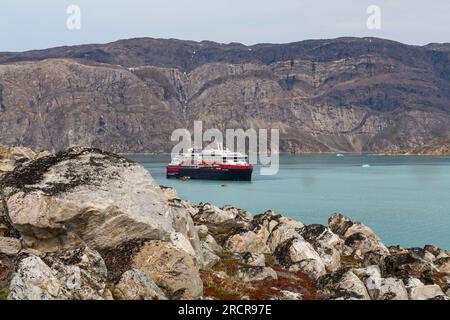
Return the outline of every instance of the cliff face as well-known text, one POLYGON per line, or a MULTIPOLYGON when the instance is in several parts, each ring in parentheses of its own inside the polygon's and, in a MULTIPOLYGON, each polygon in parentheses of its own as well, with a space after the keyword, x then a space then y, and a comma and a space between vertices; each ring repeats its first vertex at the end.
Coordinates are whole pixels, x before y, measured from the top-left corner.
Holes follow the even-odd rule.
POLYGON ((95 146, 114 151, 145 152, 162 152, 171 150, 169 142, 171 130, 180 127, 192 127, 194 120, 204 120, 204 127, 231 128, 281 128, 281 150, 288 152, 364 151, 381 152, 408 152, 447 139, 450 135, 450 66, 448 44, 432 44, 423 47, 411 46, 385 40, 369 38, 343 38, 332 40, 313 40, 281 45, 263 44, 253 46, 145 38, 120 41, 108 44, 57 48, 39 51, 0 54, 0 144, 24 144, 40 149, 58 150, 73 145, 95 146))

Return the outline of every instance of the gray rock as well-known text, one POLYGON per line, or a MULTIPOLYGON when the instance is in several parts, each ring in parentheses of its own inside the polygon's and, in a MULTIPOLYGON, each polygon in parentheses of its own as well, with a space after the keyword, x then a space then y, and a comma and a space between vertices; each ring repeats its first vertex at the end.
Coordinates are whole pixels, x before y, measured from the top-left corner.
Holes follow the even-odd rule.
POLYGON ((325 266, 319 255, 309 243, 304 240, 296 238, 292 238, 285 241, 277 247, 273 255, 277 263, 285 269, 291 271, 301 271, 306 273, 314 278, 317 278, 321 276, 325 273, 325 266))
POLYGON ((278 245, 291 238, 297 238, 302 239, 301 235, 297 232, 298 228, 297 228, 291 224, 285 223, 278 223, 272 230, 267 240, 267 244, 271 252, 274 252, 278 245))
POLYGON ((95 249, 101 249, 137 239, 159 239, 170 240, 173 233, 177 233, 189 241, 191 247, 190 252, 196 252, 197 258, 201 257, 199 240, 190 215, 182 205, 176 206, 170 205, 160 188, 144 168, 121 157, 95 149, 81 148, 74 148, 63 152, 38 159, 19 166, 3 182, 5 200, 11 220, 22 236, 27 247, 49 252, 78 246, 84 243, 95 249))
POLYGON ((16 239, 17 238, 4 237, 0 237, 0 254, 10 255, 14 255, 18 254, 22 247, 21 244, 20 240, 16 239))
POLYGON ((431 263, 421 258, 416 253, 412 252, 404 253, 392 254, 384 258, 383 269, 384 267, 384 274, 390 276, 398 278, 404 278, 413 277, 421 279, 429 278, 429 275, 439 270, 431 263))
POLYGON ((325 298, 338 299, 348 300, 349 299, 366 300, 370 300, 370 296, 364 284, 351 270, 346 269, 342 269, 332 273, 322 276, 318 281, 318 294, 325 298))
POLYGON ((114 288, 113 295, 117 300, 167 300, 167 299, 163 291, 156 285, 154 281, 150 278, 143 272, 139 270, 133 269, 125 272, 122 276, 120 280, 114 288))
POLYGON ((313 259, 304 259, 289 266, 288 270, 291 272, 301 272, 316 280, 318 279, 325 274, 326 274, 326 270, 323 263, 319 260, 313 259))
POLYGON ((373 300, 408 300, 408 294, 402 280, 393 278, 382 278, 375 276, 370 276, 364 280, 365 285, 370 296, 373 300))
POLYGON ((382 255, 389 255, 389 251, 383 243, 378 239, 367 235, 364 233, 356 232, 348 236, 345 241, 345 245, 353 249, 357 256, 363 256, 369 252, 374 252, 378 253, 382 255))
POLYGON ((201 244, 202 251, 203 255, 203 265, 202 269, 207 270, 211 268, 215 265, 220 261, 220 257, 216 255, 213 249, 206 242, 202 241, 201 244))
POLYGON ((105 294, 107 270, 103 261, 98 253, 86 247, 78 249, 66 251, 58 254, 54 253, 45 255, 41 258, 33 255, 23 258, 19 263, 10 283, 8 300, 63 300, 67 299, 92 300, 96 299, 101 300, 105 294))
POLYGON ((30 256, 20 261, 17 271, 13 276, 10 283, 8 299, 11 300, 46 300, 65 299, 66 297, 64 290, 54 271, 49 267, 37 256, 30 256))
POLYGON ((299 234, 308 242, 312 245, 321 258, 326 267, 327 271, 331 272, 335 271, 340 268, 340 259, 344 244, 344 241, 341 239, 328 228, 324 226, 316 224, 305 226, 299 230, 299 234))
POLYGON ((220 254, 223 250, 223 249, 217 242, 213 236, 209 235, 207 235, 204 240, 203 242, 208 245, 209 248, 213 250, 216 254, 220 254))
POLYGON ((235 258, 242 263, 251 266, 257 266, 264 267, 265 265, 265 255, 263 254, 257 253, 243 252, 245 253, 240 253, 235 255, 235 258))
POLYGON ((240 266, 238 268, 236 276, 241 280, 247 282, 260 281, 270 279, 277 279, 277 275, 275 271, 271 268, 267 267, 247 266, 240 266))
POLYGON ((334 213, 328 220, 328 224, 331 230, 338 235, 346 239, 353 234, 357 233, 361 233, 371 238, 375 239, 380 240, 378 236, 374 233, 372 229, 359 222, 354 221, 347 217, 343 215, 338 213, 334 213))

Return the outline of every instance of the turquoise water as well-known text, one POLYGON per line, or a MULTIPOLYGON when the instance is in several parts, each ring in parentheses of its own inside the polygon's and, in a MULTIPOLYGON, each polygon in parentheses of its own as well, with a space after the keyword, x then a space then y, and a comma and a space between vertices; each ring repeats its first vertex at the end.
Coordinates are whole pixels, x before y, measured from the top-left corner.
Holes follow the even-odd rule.
POLYGON ((450 157, 393 157, 362 155, 347 155, 340 157, 331 155, 281 156, 280 172, 275 176, 261 176, 257 167, 252 182, 229 182, 192 180, 186 181, 165 179, 165 166, 169 161, 169 156, 132 155, 128 157, 145 166, 159 183, 176 188, 180 197, 195 202, 210 202, 218 206, 231 204, 257 214, 271 209, 308 224, 313 223, 326 224, 328 217, 334 212, 340 212, 364 223, 369 226, 389 245, 397 244, 409 247, 431 244, 450 249, 450 157))

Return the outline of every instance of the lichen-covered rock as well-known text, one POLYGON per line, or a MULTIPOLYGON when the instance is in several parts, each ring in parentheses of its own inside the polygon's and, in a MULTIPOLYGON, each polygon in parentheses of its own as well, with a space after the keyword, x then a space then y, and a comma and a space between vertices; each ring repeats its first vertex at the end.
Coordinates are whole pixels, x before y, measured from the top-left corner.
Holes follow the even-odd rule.
POLYGON ((318 281, 318 285, 319 293, 323 298, 332 299, 345 299, 370 300, 370 296, 363 282, 350 270, 344 268, 337 271, 333 273, 322 276, 318 281))
POLYGON ((48 266, 37 256, 30 256, 19 261, 18 267, 10 283, 8 299, 11 300, 44 300, 65 299, 66 297, 64 290, 54 271, 48 266))
POLYGON ((370 276, 364 280, 365 285, 370 296, 373 300, 408 300, 408 294, 402 280, 393 278, 382 278, 375 276, 370 276))
POLYGON ((437 259, 435 262, 436 267, 438 268, 439 272, 446 273, 450 274, 450 257, 444 257, 437 259))
POLYGON ((155 283, 152 279, 148 277, 146 273, 136 269, 133 269, 128 271, 123 274, 120 280, 115 286, 113 291, 113 295, 115 299, 120 300, 167 300, 167 299, 164 293, 155 283))
POLYGON ((15 238, 5 237, 0 237, 0 254, 11 255, 16 255, 21 249, 22 248, 20 240, 15 238))
POLYGON ((264 253, 268 253, 270 251, 266 243, 265 239, 255 232, 243 230, 231 235, 225 242, 223 247, 230 252, 238 253, 245 252, 264 253))
MULTIPOLYGON (((134 249, 128 257, 124 257, 123 261, 117 261, 118 264, 126 264, 127 269, 137 269, 142 271, 148 275, 165 293, 168 298, 173 299, 195 299, 203 295, 203 285, 199 273, 199 267, 193 257, 184 251, 177 248, 171 243, 158 240, 152 240, 144 243, 134 249)), ((113 256, 116 248, 111 248, 111 253, 113 256)))
POLYGON ((355 233, 360 233, 364 234, 368 237, 379 240, 379 237, 374 233, 372 229, 359 222, 354 221, 347 217, 339 213, 335 213, 328 219, 328 224, 331 230, 336 234, 344 238, 345 239, 349 237, 355 233))
POLYGON ((321 258, 326 267, 327 271, 331 272, 335 271, 340 268, 340 258, 344 243, 342 239, 341 239, 328 228, 324 226, 316 224, 305 226, 298 230, 299 234, 308 242, 312 245, 321 258))
POLYGON ((438 247, 430 245, 426 245, 424 248, 424 249, 434 255, 435 259, 445 258, 446 257, 450 257, 450 252, 447 250, 442 249, 438 247))
POLYGON ((389 251, 383 243, 379 239, 368 236, 364 233, 356 232, 348 236, 345 241, 345 245, 353 249, 357 255, 364 256, 368 252, 376 252, 382 255, 389 255, 389 251))
POLYGON ((280 223, 274 227, 267 240, 267 244, 271 252, 274 252, 278 245, 291 238, 297 238, 302 239, 301 235, 297 232, 299 228, 297 228, 291 224, 285 223, 280 223))
POLYGON ((91 248, 98 249, 114 246, 136 239, 160 239, 170 241, 173 234, 177 232, 179 240, 183 236, 186 240, 179 243, 190 243, 190 252, 197 252, 197 258, 201 257, 199 240, 190 215, 182 205, 171 205, 148 172, 142 167, 119 156, 95 149, 83 148, 73 148, 66 151, 28 162, 18 167, 3 180, 3 192, 10 219, 21 235, 27 247, 49 252, 88 244, 91 248))
POLYGON ((265 265, 265 254, 246 252, 242 252, 244 253, 239 253, 235 255, 235 258, 242 263, 246 265, 264 267, 265 265))
POLYGON ((324 263, 320 260, 314 259, 304 259, 289 266, 288 271, 293 272, 301 272, 307 275, 311 278, 315 280, 326 274, 326 271, 324 263))
POLYGON ((239 266, 236 275, 240 280, 247 282, 260 281, 270 279, 277 279, 277 275, 275 271, 271 268, 270 267, 254 266, 239 266))
POLYGON ((77 249, 65 251, 60 253, 52 253, 39 257, 32 255, 22 258, 18 264, 16 272, 13 275, 10 283, 8 299, 15 300, 47 300, 60 299, 99 300, 104 298, 106 284, 107 270, 104 262, 98 253, 86 247, 77 249))
POLYGON ((279 245, 276 249, 273 255, 277 264, 290 271, 301 271, 308 274, 313 278, 318 278, 324 274, 325 274, 325 266, 319 255, 309 243, 302 239, 295 238, 291 238, 279 245))
POLYGON ((408 252, 406 253, 392 254, 384 258, 383 267, 383 273, 386 275, 401 278, 416 277, 414 278, 425 279, 430 278, 431 274, 439 270, 429 261, 423 259, 414 252, 408 252))

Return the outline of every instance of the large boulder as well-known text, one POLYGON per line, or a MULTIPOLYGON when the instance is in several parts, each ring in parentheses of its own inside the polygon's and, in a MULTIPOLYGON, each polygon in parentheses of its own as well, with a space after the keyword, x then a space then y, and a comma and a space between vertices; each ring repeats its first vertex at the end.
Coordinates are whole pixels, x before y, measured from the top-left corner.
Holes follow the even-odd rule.
POLYGON ((74 299, 85 300, 104 299, 106 292, 107 269, 105 264, 99 253, 87 247, 64 251, 63 252, 46 254, 40 257, 33 255, 26 255, 21 258, 10 282, 8 299, 15 300, 35 300, 74 299))
POLYGON ((277 264, 278 264, 285 269, 291 271, 298 271, 303 272, 316 279, 325 274, 325 266, 319 255, 309 243, 302 239, 296 238, 295 237, 285 241, 277 247, 273 255, 277 264))
POLYGON ((403 282, 399 279, 393 278, 382 278, 375 276, 371 276, 366 278, 364 282, 370 296, 374 300, 408 300, 408 294, 403 282))
POLYGON ((370 296, 363 282, 349 269, 344 268, 335 272, 322 276, 318 281, 318 291, 319 295, 323 298, 330 299, 345 299, 370 300, 370 296))
POLYGON ((173 241, 201 260, 200 243, 190 215, 182 205, 170 205, 166 197, 150 175, 143 167, 120 156, 90 148, 73 148, 66 151, 34 160, 17 167, 2 182, 4 200, 7 206, 10 220, 23 238, 25 246, 47 252, 76 247, 86 244, 91 248, 100 250, 138 239, 148 239, 173 241))
POLYGON ((299 234, 303 237, 303 239, 312 245, 321 258, 324 263, 328 272, 333 272, 340 268, 340 261, 341 253, 344 243, 342 239, 337 235, 333 233, 330 229, 322 225, 318 224, 312 224, 304 227, 298 230, 299 234))
POLYGON ((438 270, 434 264, 422 258, 413 251, 409 251, 405 253, 392 254, 384 258, 383 265, 383 274, 386 276, 390 276, 400 278, 405 278, 412 277, 427 281, 427 279, 431 278, 432 274, 438 271, 438 270))
POLYGON ((270 250, 270 252, 274 252, 277 247, 282 243, 287 240, 291 238, 297 238, 302 239, 301 235, 298 232, 299 228, 297 228, 291 224, 287 223, 280 223, 274 227, 271 232, 266 242, 270 250))
POLYGON ((328 223, 330 229, 336 234, 345 240, 345 245, 353 250, 352 255, 362 260, 364 259, 364 255, 369 252, 374 252, 382 256, 386 256, 389 255, 389 251, 378 236, 374 232, 374 231, 360 222, 356 222, 341 214, 335 213, 329 218, 328 223))
POLYGON ((345 239, 355 233, 362 233, 369 237, 376 239, 380 238, 374 233, 372 229, 366 226, 360 222, 354 221, 347 217, 339 213, 335 213, 331 215, 328 221, 328 225, 332 231, 340 236, 345 239))
POLYGON ((199 270, 202 265, 198 265, 194 258, 184 250, 179 248, 169 241, 154 240, 146 241, 133 241, 114 247, 103 249, 101 252, 109 271, 108 276, 108 280, 113 283, 118 283, 123 276, 123 274, 129 270, 134 269, 144 272, 164 293, 167 298, 172 299, 196 299, 203 295, 203 286, 200 276, 199 270))

